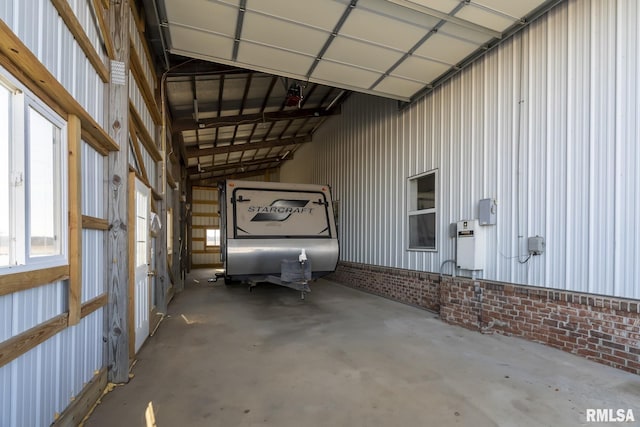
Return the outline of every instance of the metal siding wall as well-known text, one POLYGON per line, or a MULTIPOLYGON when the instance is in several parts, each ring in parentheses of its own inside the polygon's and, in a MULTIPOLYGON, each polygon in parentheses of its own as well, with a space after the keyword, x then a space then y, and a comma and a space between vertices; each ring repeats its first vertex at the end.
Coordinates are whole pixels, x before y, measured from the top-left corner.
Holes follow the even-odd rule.
POLYGON ((615 84, 616 112, 615 132, 617 141, 614 159, 615 175, 615 188, 613 205, 615 205, 613 234, 614 246, 613 250, 616 255, 613 266, 613 272, 615 279, 616 293, 640 297, 640 268, 637 263, 640 258, 640 238, 636 223, 640 207, 640 148, 637 143, 640 139, 640 85, 638 78, 640 67, 640 6, 636 0, 618 1, 616 43, 617 48, 615 84))
POLYGON ((106 158, 86 143, 82 143, 82 214, 98 218, 105 218, 106 214, 105 203, 105 166, 106 158))
POLYGON ((48 426, 54 421, 56 413, 61 413, 93 377, 95 372, 103 367, 102 349, 103 308, 82 319, 81 324, 66 329, 8 364, 0 368, 0 426, 48 426))
MULTIPOLYGON (((98 218, 106 218, 105 197, 105 166, 106 158, 84 142, 82 148, 82 214, 98 218)), ((105 260, 105 231, 83 229, 82 234, 82 255, 83 259, 82 280, 83 287, 82 292, 82 303, 101 295, 105 292, 105 270, 104 263, 98 261, 105 260)))
MULTIPOLYGON (((80 324, 65 330, 0 369, 0 426, 51 425, 56 412, 61 413, 82 388, 103 365, 103 320, 104 310, 100 309, 82 320, 80 324)), ((27 1, 14 0, 0 4, 1 17, 62 84, 99 123, 104 125, 103 104, 105 86, 48 0, 27 1)), ((0 341, 4 341, 67 310, 67 282, 59 282, 0 297, 0 341)), ((82 156, 83 172, 83 214, 103 218, 105 214, 104 173, 104 158, 87 145, 83 144, 82 156)), ((83 301, 104 292, 104 259, 103 248, 104 231, 83 230, 84 258, 83 272, 84 278, 83 301)), ((96 42, 86 3, 78 0, 74 10, 81 10, 79 19, 87 25, 90 38, 96 42)))
POLYGON ((155 138, 155 132, 156 128, 146 103, 138 86, 137 82, 134 78, 132 71, 129 72, 129 97, 141 118, 147 131, 152 138, 155 138))
POLYGON ((134 19, 129 19, 129 33, 133 43, 136 52, 142 64, 142 66, 148 85, 154 92, 156 88, 156 82, 154 78, 153 69, 149 62, 143 42, 140 34, 137 27, 137 21, 134 19))
POLYGON ((82 249, 83 264, 82 275, 82 303, 86 302, 105 293, 106 291, 104 278, 105 274, 104 262, 99 262, 105 259, 105 232, 101 230, 90 230, 84 229, 82 233, 83 248, 82 249))
POLYGON ((67 308, 66 296, 68 287, 66 281, 60 281, 54 283, 18 292, 12 293, 12 335, 15 336, 64 312, 67 308))
MULTIPOLYGON (((26 45, 99 124, 105 126, 104 108, 103 104, 105 85, 76 42, 74 38, 49 0, 32 0, 28 1, 12 0, 12 6, 0 6, 3 14, 2 18, 26 45)), ((87 15, 88 9, 86 2, 80 1, 74 10, 82 12, 81 21, 94 45, 101 46, 93 20, 87 15)), ((99 46, 98 53, 105 59, 105 55, 99 46)))
POLYGON ((144 146, 141 145, 140 148, 142 159, 148 176, 149 182, 153 189, 158 190, 157 183, 157 163, 153 159, 144 146))
POLYGON ((393 101, 355 94, 343 105, 342 116, 330 119, 314 136, 314 156, 319 159, 314 169, 314 182, 331 184, 340 209, 341 256, 342 260, 437 272, 443 260, 454 258, 455 242, 447 236, 450 222, 477 217, 477 202, 484 197, 498 200, 498 225, 485 227, 488 256, 483 278, 640 299, 640 265, 640 231, 633 225, 640 207, 640 150, 637 145, 640 135, 639 39, 640 6, 634 1, 573 0, 562 5, 419 101, 400 113, 393 101), (438 252, 407 252, 406 185, 407 177, 434 169, 438 169, 438 252), (522 264, 517 262, 527 254, 527 236, 544 235, 547 245, 545 254, 522 264))

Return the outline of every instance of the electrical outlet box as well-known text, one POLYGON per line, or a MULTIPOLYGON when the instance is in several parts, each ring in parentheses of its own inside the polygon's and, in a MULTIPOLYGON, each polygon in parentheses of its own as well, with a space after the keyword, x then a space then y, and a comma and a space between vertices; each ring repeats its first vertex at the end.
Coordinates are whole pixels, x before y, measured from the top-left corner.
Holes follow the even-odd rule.
POLYGON ((456 258, 456 264, 458 268, 468 270, 484 270, 486 248, 484 244, 484 229, 481 228, 478 220, 464 220, 457 223, 456 258))
POLYGON ((478 204, 478 219, 480 225, 495 225, 496 223, 497 207, 495 199, 487 198, 485 199, 481 199, 478 204))
POLYGON ((534 255, 541 255, 545 250, 545 241, 544 237, 538 236, 528 237, 528 248, 529 254, 534 255))

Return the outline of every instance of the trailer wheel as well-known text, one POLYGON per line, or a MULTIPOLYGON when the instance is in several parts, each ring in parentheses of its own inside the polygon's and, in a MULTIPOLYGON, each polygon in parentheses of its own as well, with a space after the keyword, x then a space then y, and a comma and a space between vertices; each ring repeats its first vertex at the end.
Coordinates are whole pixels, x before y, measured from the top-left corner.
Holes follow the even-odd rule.
POLYGON ((229 286, 234 284, 234 281, 229 277, 225 276, 224 279, 224 281, 225 285, 229 286))

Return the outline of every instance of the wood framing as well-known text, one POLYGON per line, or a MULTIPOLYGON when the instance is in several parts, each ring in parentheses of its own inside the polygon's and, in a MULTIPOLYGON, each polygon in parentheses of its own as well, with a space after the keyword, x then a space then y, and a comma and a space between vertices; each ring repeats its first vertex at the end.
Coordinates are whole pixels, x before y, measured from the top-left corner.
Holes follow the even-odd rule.
POLYGON ((69 278, 69 266, 67 265, 53 268, 3 275, 0 284, 0 296, 33 288, 52 283, 69 278))
POLYGON ((130 48, 131 50, 131 67, 132 73, 153 120, 156 125, 160 125, 162 120, 161 115, 152 90, 149 86, 148 82, 144 75, 144 69, 139 56, 135 48, 133 41, 131 40, 130 48))
POLYGON ((109 72, 87 35, 84 29, 71 8, 67 0, 50 0, 58 12, 58 13, 74 37, 80 47, 104 83, 109 82, 109 72))
POLYGON ((101 230, 105 230, 105 231, 109 229, 109 224, 108 220, 84 215, 82 217, 82 228, 86 229, 101 230))
MULTIPOLYGON (((138 31, 139 37, 143 40, 145 40, 144 33, 145 35, 145 25, 144 21, 140 15, 135 7, 134 2, 130 2, 131 9, 133 18, 136 22, 136 27, 138 31)), ((153 57, 149 49, 148 44, 143 42, 142 44, 146 60, 150 66, 153 82, 158 80, 155 70, 151 64, 154 64, 153 57)))
POLYGON ((110 151, 101 144, 99 140, 85 128, 82 128, 82 140, 86 142, 99 153, 104 157, 108 156, 110 151))
POLYGON ((23 332, 1 343, 0 344, 0 368, 21 355, 41 344, 67 327, 68 321, 68 313, 64 313, 23 332))
MULTIPOLYGON (((216 200, 192 200, 192 204, 198 204, 213 205, 217 205, 220 203, 216 200)), ((207 187, 209 189, 214 187, 207 187)))
POLYGON ((93 146, 96 142, 102 150, 111 151, 117 151, 120 147, 48 70, 20 39, 13 32, 4 21, 0 20, 0 64, 4 66, 9 63, 15 66, 8 66, 16 78, 45 101, 55 111, 64 110, 63 118, 70 114, 75 114, 81 119, 82 128, 93 136, 92 140, 86 140, 93 146), (43 92, 47 96, 40 96, 43 92))
POLYGON ((68 293, 69 315, 68 320, 70 325, 76 325, 80 320, 82 281, 82 208, 81 204, 82 196, 82 181, 81 148, 82 144, 81 137, 81 124, 79 118, 74 115, 69 115, 67 125, 68 147, 69 158, 68 163, 68 179, 69 239, 69 280, 68 293))
POLYGON ((108 295, 105 293, 83 304, 81 310, 81 318, 84 318, 89 315, 108 304, 108 295))
POLYGON ((129 248, 128 201, 129 188, 128 169, 128 137, 129 92, 127 83, 128 79, 129 43, 128 31, 130 15, 127 2, 118 1, 111 4, 109 8, 109 26, 114 44, 114 61, 120 62, 124 67, 124 82, 110 82, 109 87, 109 105, 107 122, 112 137, 118 147, 122 147, 121 151, 110 153, 108 161, 108 174, 109 189, 108 194, 109 230, 107 242, 107 259, 109 260, 107 272, 108 305, 107 310, 107 350, 108 358, 105 362, 108 367, 108 380, 114 383, 125 383, 129 381, 129 321, 128 312, 131 308, 128 304, 128 284, 129 280, 128 255, 129 248))
MULTIPOLYGON (((68 313, 63 313, 16 336, 0 344, 0 367, 10 362, 66 328, 69 322, 68 317, 68 313)), ((106 293, 83 304, 81 310, 82 319, 107 304, 108 298, 106 293)))
POLYGON ((72 401, 72 402, 54 422, 51 427, 73 427, 81 425, 85 417, 89 414, 91 410, 103 393, 107 385, 107 371, 105 367, 94 373, 94 377, 87 383, 79 394, 72 401))
POLYGON ((162 160, 161 154, 157 146, 155 145, 154 140, 149 133, 136 108, 130 100, 129 105, 130 114, 136 127, 137 134, 140 135, 140 139, 143 145, 151 156, 154 161, 158 162, 162 160))
POLYGON ((107 9, 108 7, 108 0, 91 0, 93 5, 98 24, 105 47, 109 59, 114 59, 114 49, 113 44, 108 26, 105 17, 105 7, 103 3, 106 1, 107 3, 107 9))
POLYGON ((136 133, 136 127, 130 115, 129 120, 129 131, 130 139, 135 157, 136 163, 140 169, 139 171, 142 176, 144 181, 149 182, 148 176, 141 152, 139 144, 139 140, 136 133))

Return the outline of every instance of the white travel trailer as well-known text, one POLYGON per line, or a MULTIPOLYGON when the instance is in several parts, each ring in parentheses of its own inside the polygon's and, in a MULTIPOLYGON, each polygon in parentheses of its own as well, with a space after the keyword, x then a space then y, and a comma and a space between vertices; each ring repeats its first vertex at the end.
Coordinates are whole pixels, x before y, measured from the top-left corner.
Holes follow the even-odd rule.
POLYGON ((219 184, 220 198, 221 256, 225 269, 225 282, 238 281, 253 283, 266 281, 290 287, 301 291, 304 299, 304 292, 309 291, 308 281, 335 271, 339 255, 339 248, 331 198, 330 187, 323 185, 259 182, 228 180, 219 184))

